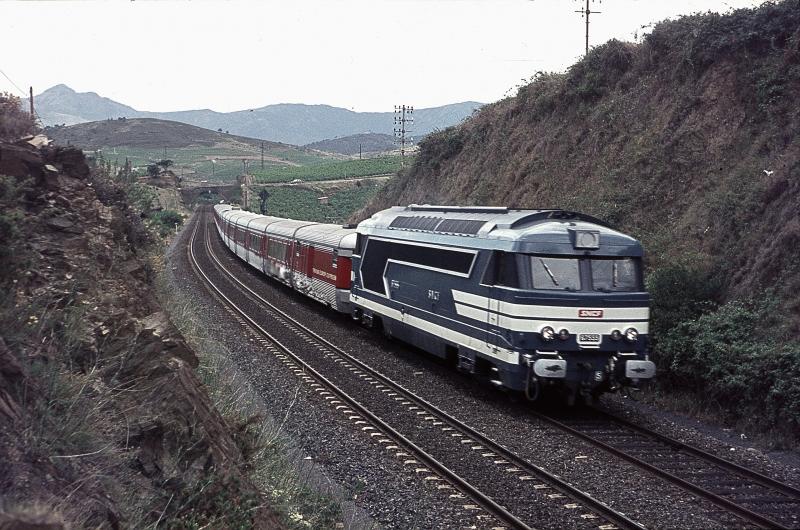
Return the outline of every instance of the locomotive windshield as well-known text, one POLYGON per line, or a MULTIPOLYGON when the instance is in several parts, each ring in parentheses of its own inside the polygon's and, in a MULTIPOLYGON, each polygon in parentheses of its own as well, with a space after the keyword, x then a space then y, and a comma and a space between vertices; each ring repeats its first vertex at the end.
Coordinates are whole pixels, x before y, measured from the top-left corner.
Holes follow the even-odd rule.
POLYGON ((622 291, 635 291, 639 290, 639 279, 638 262, 632 258, 622 258, 620 259, 591 259, 592 283, 594 290, 603 292, 622 291))
POLYGON ((530 256, 529 259, 532 277, 533 289, 554 290, 580 290, 581 285, 580 280, 579 260, 572 258, 558 258, 552 257, 530 256))
POLYGON ((529 290, 570 291, 591 290, 603 292, 637 292, 643 289, 642 284, 639 259, 627 257, 611 257, 607 258, 595 257, 566 257, 495 252, 481 283, 529 290))

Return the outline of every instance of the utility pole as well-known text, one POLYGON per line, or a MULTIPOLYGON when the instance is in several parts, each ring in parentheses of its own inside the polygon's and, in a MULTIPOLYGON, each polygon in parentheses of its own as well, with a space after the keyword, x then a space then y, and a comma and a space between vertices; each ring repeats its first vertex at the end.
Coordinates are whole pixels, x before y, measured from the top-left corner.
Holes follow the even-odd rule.
POLYGON ((168 147, 164 146, 164 154, 163 159, 166 160, 167 158, 167 148, 168 147))
POLYGON ((264 143, 262 140, 261 145, 261 169, 264 169, 264 143))
POLYGON ((362 158, 362 145, 363 144, 359 143, 359 160, 363 159, 362 158))
POLYGON ((589 34, 590 14, 598 14, 602 12, 598 11, 592 11, 590 8, 590 2, 595 0, 585 0, 585 9, 578 10, 574 11, 582 14, 582 17, 585 17, 585 54, 588 54, 589 46, 589 34))
POLYGON ((33 89, 31 85, 29 88, 29 92, 30 98, 29 96, 31 118, 35 120, 34 107, 34 102, 33 89))
POLYGON ((395 126, 394 133, 396 139, 400 145, 401 151, 401 164, 404 168, 405 162, 405 148, 406 144, 411 142, 406 140, 406 135, 410 130, 410 125, 413 124, 413 106, 400 105, 402 106, 395 106, 394 123, 395 126))

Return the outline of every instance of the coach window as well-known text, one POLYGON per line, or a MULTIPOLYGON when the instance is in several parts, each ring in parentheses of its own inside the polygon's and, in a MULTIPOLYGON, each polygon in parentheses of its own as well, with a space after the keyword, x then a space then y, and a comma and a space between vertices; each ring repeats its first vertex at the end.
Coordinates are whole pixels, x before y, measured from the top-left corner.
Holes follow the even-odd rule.
POLYGON ((338 250, 334 249, 332 253, 332 268, 337 268, 338 266, 338 250))

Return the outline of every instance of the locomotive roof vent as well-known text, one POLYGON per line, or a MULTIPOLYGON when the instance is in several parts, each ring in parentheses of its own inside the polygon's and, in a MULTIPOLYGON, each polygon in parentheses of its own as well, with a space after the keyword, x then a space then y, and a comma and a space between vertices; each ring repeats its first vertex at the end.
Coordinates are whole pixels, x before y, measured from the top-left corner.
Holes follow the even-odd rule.
POLYGON ((487 221, 483 220, 467 219, 448 219, 440 217, 424 216, 398 216, 389 224, 389 229, 398 229, 413 230, 438 233, 471 236, 477 234, 487 221))
POLYGON ((412 204, 407 207, 407 210, 414 211, 427 211, 465 213, 488 213, 501 214, 508 213, 509 209, 505 207, 479 206, 455 206, 433 205, 422 205, 412 204))

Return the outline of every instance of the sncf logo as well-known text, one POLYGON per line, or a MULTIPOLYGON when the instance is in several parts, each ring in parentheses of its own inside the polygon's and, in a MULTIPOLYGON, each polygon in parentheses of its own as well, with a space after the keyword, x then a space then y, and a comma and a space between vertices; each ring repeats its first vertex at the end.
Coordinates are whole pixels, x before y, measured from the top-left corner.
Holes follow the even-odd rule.
POLYGON ((603 318, 603 310, 599 309, 578 309, 578 318, 603 318))

